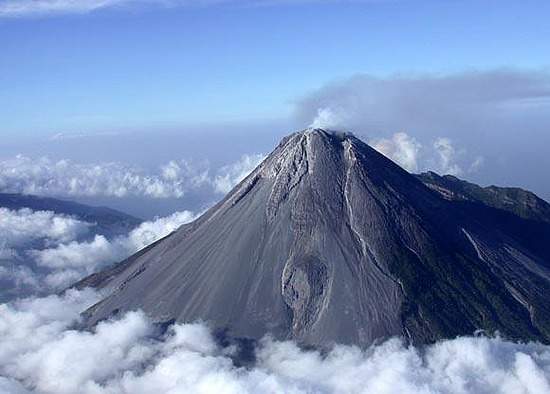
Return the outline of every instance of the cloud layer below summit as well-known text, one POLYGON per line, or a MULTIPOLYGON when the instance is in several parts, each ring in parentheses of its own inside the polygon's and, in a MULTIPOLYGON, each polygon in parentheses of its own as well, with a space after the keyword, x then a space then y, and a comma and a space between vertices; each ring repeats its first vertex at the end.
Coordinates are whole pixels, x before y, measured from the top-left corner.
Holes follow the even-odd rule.
POLYGON ((91 233, 92 224, 65 215, 61 215, 48 211, 33 211, 29 209, 13 210, 0 208, 0 274, 1 293, 0 300, 6 300, 31 294, 43 294, 49 291, 58 291, 83 277, 99 270, 110 264, 120 261, 155 241, 169 234, 180 226, 193 220, 197 216, 189 211, 176 212, 171 215, 144 222, 126 234, 109 238, 102 234, 91 233))
POLYGON ((322 356, 318 351, 302 350, 294 343, 264 339, 256 350, 256 363, 248 369, 235 367, 230 358, 236 348, 220 348, 207 327, 201 324, 175 324, 161 337, 148 319, 139 311, 126 314, 116 321, 101 322, 92 333, 70 328, 80 318, 78 313, 98 300, 98 295, 88 290, 80 292, 71 291, 64 295, 22 300, 10 305, 0 305, 0 392, 13 393, 134 393, 182 392, 252 393, 256 392, 273 393, 361 393, 462 394, 467 392, 513 394, 542 394, 550 391, 550 347, 537 344, 517 344, 496 338, 468 337, 442 341, 422 349, 406 346, 395 338, 366 350, 345 346, 338 346, 322 356))
POLYGON ((6 193, 18 193, 62 197, 91 197, 98 196, 119 198, 126 197, 171 198, 180 198, 189 190, 204 188, 224 194, 245 177, 265 157, 260 154, 244 154, 235 162, 212 171, 206 165, 196 165, 185 160, 172 160, 162 166, 155 172, 146 171, 136 166, 125 165, 119 162, 80 163, 69 160, 53 160, 46 157, 33 158, 22 155, 0 160, 0 191, 6 193))

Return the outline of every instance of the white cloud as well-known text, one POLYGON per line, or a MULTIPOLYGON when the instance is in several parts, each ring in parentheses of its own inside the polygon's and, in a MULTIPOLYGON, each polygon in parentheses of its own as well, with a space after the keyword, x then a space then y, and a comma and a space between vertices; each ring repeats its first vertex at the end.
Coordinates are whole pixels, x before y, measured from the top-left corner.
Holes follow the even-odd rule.
POLYGON ((474 173, 476 172, 483 166, 485 161, 484 157, 480 156, 479 156, 475 158, 475 159, 470 165, 468 171, 470 173, 474 173))
POLYGON ((457 164, 455 162, 457 156, 457 152, 450 139, 441 137, 434 140, 433 146, 436 152, 437 153, 440 171, 446 174, 459 175, 463 172, 461 167, 457 164))
POLYGON ((75 241, 67 244, 62 244, 50 249, 35 250, 30 253, 40 267, 46 267, 48 272, 43 278, 46 285, 51 288, 58 289, 68 285, 76 281, 86 275, 90 274, 107 265, 123 259, 130 254, 123 243, 111 242, 101 235, 96 235, 92 241, 79 242, 75 241))
POLYGON ((550 389, 550 347, 535 343, 519 344, 497 338, 467 337, 444 341, 419 349, 393 339, 366 350, 348 346, 337 346, 325 354, 310 350, 302 350, 294 343, 263 339, 256 350, 256 363, 248 369, 235 367, 229 356, 235 352, 235 348, 221 349, 205 326, 200 324, 175 324, 160 341, 151 336, 156 330, 141 312, 130 312, 116 321, 101 322, 93 332, 70 329, 79 319, 79 312, 94 303, 99 297, 91 291, 82 292, 72 291, 62 297, 53 296, 0 306, 0 385, 0 389, 46 393, 182 393, 358 393, 463 394, 467 393, 546 394, 550 389))
POLYGON ((184 160, 177 161, 172 160, 161 167, 161 177, 168 182, 174 182, 180 184, 186 184, 190 187, 199 187, 207 183, 209 179, 208 176, 208 168, 200 168, 192 166, 190 163, 184 160))
POLYGON ((371 146, 401 166, 408 171, 413 172, 431 170, 443 174, 460 175, 464 173, 463 166, 464 164, 470 173, 476 172, 484 163, 483 157, 478 156, 471 163, 466 153, 465 149, 457 149, 453 143, 449 138, 442 137, 438 137, 429 144, 425 145, 420 143, 413 137, 405 133, 401 132, 395 134, 390 138, 373 139, 369 141, 371 146))
POLYGON ((330 130, 339 127, 343 123, 342 116, 336 113, 333 109, 326 107, 317 109, 317 114, 309 126, 310 128, 317 129, 317 128, 330 130))
POLYGON ((237 162, 223 166, 211 175, 207 164, 194 165, 185 160, 172 160, 160 167, 158 173, 149 173, 141 169, 115 162, 83 164, 67 160, 54 160, 44 157, 36 159, 20 155, 8 159, 0 160, 0 192, 64 197, 80 197, 103 196, 119 198, 135 196, 153 198, 181 198, 188 190, 195 190, 205 187, 212 187, 216 193, 226 193, 249 173, 265 156, 258 154, 249 154, 241 157, 237 162))
POLYGON ((200 215, 198 215, 189 211, 180 211, 166 217, 161 217, 154 220, 145 222, 130 232, 125 243, 127 244, 129 248, 137 251, 174 231, 182 225, 191 222, 200 215))
POLYGON ((196 217, 191 211, 182 211, 150 221, 144 222, 124 236, 118 236, 112 239, 97 234, 91 238, 82 238, 82 235, 88 235, 88 224, 72 218, 46 211, 33 211, 27 208, 16 211, 0 208, 0 273, 0 278, 3 288, 0 292, 0 299, 5 299, 24 294, 40 292, 50 289, 60 289, 110 264, 121 260, 174 231, 183 224, 191 221, 196 217))
POLYGON ((103 196, 116 197, 141 196, 154 198, 179 197, 183 196, 187 188, 196 187, 206 182, 204 170, 195 169, 185 161, 171 162, 166 166, 162 166, 160 174, 150 174, 138 168, 124 165, 120 163, 112 162, 86 164, 76 163, 69 160, 59 160, 55 161, 45 157, 35 159, 19 155, 13 158, 0 161, 0 190, 4 192, 23 193, 27 194, 57 196, 103 196))
POLYGON ((69 216, 56 214, 50 211, 33 211, 27 208, 12 210, 5 208, 0 208, 0 282, 2 283, 0 291, 0 299, 9 299, 23 294, 41 291, 44 286, 42 282, 44 270, 38 270, 29 250, 33 248, 54 248, 88 235, 90 228, 92 224, 78 220, 69 216))
POLYGON ((218 173, 213 180, 214 190, 219 193, 226 194, 235 186, 240 182, 255 169, 255 167, 261 163, 265 157, 265 155, 259 154, 253 154, 249 155, 244 155, 235 163, 223 167, 219 169, 218 173))
POLYGON ((119 236, 110 241, 102 235, 96 235, 93 240, 80 242, 76 241, 64 244, 60 244, 52 248, 31 251, 30 253, 40 267, 45 267, 51 270, 44 278, 45 283, 51 288, 61 288, 108 265, 123 259, 172 232, 182 225, 193 220, 197 216, 189 211, 182 211, 150 221, 144 222, 124 236, 119 236))
POLYGON ((405 133, 401 132, 393 135, 391 139, 379 139, 370 141, 371 146, 380 152, 400 165, 408 171, 417 171, 419 166, 418 159, 419 153, 422 147, 420 143, 405 133))
POLYGON ((11 263, 15 262, 15 264, 4 266, 0 265, 0 279, 12 283, 15 289, 28 288, 35 290, 40 288, 41 284, 37 275, 28 265, 19 264, 21 260, 15 256, 10 262, 11 263))
POLYGON ((63 296, 53 295, 41 298, 29 298, 17 301, 11 304, 0 304, 0 336, 2 343, 0 347, 0 367, 5 370, 9 359, 13 359, 19 354, 30 352, 56 337, 79 319, 79 313, 99 300, 99 296, 90 290, 80 291, 70 290, 63 296))
POLYGON ((182 170, 180 164, 173 160, 161 167, 162 172, 162 176, 164 179, 171 180, 176 180, 180 178, 182 170))
POLYGON ((120 255, 123 253, 115 253, 111 243, 102 235, 96 235, 92 241, 80 242, 75 241, 65 244, 61 244, 53 248, 38 250, 34 250, 33 254, 40 265, 46 267, 53 269, 67 268, 88 267, 93 270, 102 262, 111 261, 116 255, 120 255))
POLYGON ((70 241, 88 232, 89 228, 91 224, 68 216, 55 214, 53 211, 33 211, 27 208, 16 210, 12 210, 0 207, 0 249, 11 248, 23 245, 39 239, 47 238, 49 241, 57 243, 70 241))

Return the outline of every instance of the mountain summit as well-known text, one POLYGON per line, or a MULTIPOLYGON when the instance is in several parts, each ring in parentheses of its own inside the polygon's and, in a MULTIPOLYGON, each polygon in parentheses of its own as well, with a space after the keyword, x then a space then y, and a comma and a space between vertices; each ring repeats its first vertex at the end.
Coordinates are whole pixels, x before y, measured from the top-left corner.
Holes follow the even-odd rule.
POLYGON ((414 343, 424 343, 447 337, 472 334, 478 330, 498 332, 509 338, 550 342, 550 225, 543 221, 533 221, 476 201, 448 199, 352 135, 316 129, 307 129, 286 137, 268 157, 221 201, 198 219, 108 270, 92 275, 77 285, 106 289, 108 295, 85 313, 90 325, 125 311, 141 308, 155 320, 188 322, 202 320, 234 337, 257 339, 269 333, 277 338, 292 339, 307 345, 326 346, 335 343, 366 345, 391 336, 402 336, 414 343))

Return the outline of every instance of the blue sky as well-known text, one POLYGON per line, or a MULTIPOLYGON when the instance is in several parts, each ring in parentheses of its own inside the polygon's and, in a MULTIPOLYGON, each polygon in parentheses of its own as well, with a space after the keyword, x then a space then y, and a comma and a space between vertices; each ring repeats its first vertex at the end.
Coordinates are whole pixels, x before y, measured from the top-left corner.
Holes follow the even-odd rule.
POLYGON ((291 116, 296 99, 330 82, 360 73, 382 76, 417 73, 451 73, 466 70, 505 67, 540 69, 549 65, 550 3, 546 1, 440 1, 289 1, 266 4, 231 2, 183 5, 179 2, 166 6, 153 5, 148 2, 116 1, 113 7, 74 12, 70 1, 52 0, 62 5, 56 12, 39 12, 22 0, 27 9, 15 15, 4 10, 16 0, 0 1, 0 127, 4 134, 30 135, 178 125, 281 118, 291 116))
MULTIPOLYGON (((110 161, 133 168, 129 173, 144 173, 157 179, 168 162, 189 163, 199 174, 206 165, 214 177, 218 169, 252 155, 268 153, 284 135, 311 124, 322 109, 325 127, 350 130, 372 145, 385 147, 385 154, 413 172, 429 170, 454 174, 477 183, 524 187, 549 200, 550 190, 546 169, 550 167, 550 29, 550 2, 546 0, 201 0, 0 0, 0 153, 0 174, 21 174, 2 186, 3 190, 34 190, 36 185, 49 184, 54 173, 63 181, 64 175, 43 166, 70 161, 73 175, 94 167, 109 168, 110 161)), ((187 191, 184 197, 145 203, 111 196, 93 196, 83 202, 114 206, 147 217, 180 209, 193 209, 220 197, 187 191)))

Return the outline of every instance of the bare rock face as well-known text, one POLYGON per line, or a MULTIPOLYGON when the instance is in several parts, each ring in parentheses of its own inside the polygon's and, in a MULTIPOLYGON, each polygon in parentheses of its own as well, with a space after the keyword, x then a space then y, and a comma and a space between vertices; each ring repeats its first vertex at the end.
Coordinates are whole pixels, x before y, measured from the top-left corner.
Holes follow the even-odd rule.
POLYGON ((338 134, 319 129, 308 129, 289 136, 242 182, 219 203, 198 219, 108 270, 90 276, 76 285, 103 288, 108 296, 85 313, 89 326, 124 311, 142 309, 155 320, 189 322, 200 320, 235 337, 257 339, 269 333, 278 338, 295 340, 306 345, 328 346, 334 343, 366 345, 391 336, 402 336, 415 343, 423 343, 482 330, 499 333, 511 338, 550 341, 550 309, 547 301, 550 294, 550 224, 527 220, 508 212, 475 202, 449 200, 350 134, 338 134))

